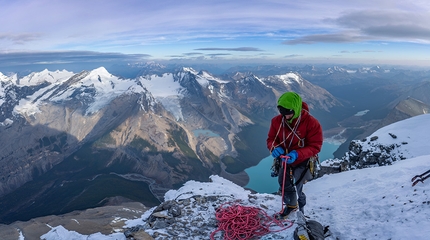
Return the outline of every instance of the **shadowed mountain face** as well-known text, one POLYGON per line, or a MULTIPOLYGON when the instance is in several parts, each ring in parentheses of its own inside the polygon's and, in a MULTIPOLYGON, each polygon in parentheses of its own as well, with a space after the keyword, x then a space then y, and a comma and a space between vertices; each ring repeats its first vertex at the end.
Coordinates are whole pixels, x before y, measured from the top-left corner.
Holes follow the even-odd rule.
POLYGON ((22 77, 0 75, 0 108, 2 112, 0 119, 0 222, 5 223, 47 215, 65 213, 75 210, 105 205, 111 197, 120 196, 152 206, 159 204, 168 189, 176 188, 188 180, 206 181, 211 174, 218 174, 237 182, 247 182, 241 178, 244 168, 255 165, 268 154, 265 144, 270 119, 276 114, 276 99, 285 91, 297 91, 311 107, 311 113, 321 120, 327 138, 343 131, 343 139, 353 138, 361 133, 362 126, 376 126, 391 109, 383 108, 402 94, 395 86, 388 92, 384 83, 371 90, 369 81, 363 85, 353 80, 344 84, 330 85, 337 97, 325 89, 306 80, 297 72, 288 72, 266 76, 258 76, 249 72, 239 72, 218 77, 206 71, 196 71, 191 68, 182 68, 169 72, 163 72, 163 66, 154 69, 141 69, 142 75, 132 79, 121 78, 113 75, 103 68, 86 71, 77 74, 65 71, 51 72, 47 70, 22 77), (370 110, 366 115, 354 116, 358 112, 367 109, 367 103, 370 110), (349 91, 348 86, 358 87, 349 91))

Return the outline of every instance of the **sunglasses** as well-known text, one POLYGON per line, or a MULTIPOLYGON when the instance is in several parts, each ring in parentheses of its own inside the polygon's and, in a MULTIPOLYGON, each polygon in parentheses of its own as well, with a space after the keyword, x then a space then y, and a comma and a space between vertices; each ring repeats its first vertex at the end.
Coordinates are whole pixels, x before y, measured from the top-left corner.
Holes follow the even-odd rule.
POLYGON ((285 108, 281 106, 277 106, 278 109, 281 115, 287 115, 294 114, 294 110, 285 108))

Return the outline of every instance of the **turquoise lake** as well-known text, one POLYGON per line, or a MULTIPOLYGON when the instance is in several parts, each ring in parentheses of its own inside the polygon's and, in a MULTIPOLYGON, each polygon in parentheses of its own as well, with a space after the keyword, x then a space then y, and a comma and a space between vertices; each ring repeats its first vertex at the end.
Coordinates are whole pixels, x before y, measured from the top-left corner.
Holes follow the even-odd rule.
POLYGON ((201 129, 196 129, 198 130, 193 130, 194 135, 197 137, 201 136, 212 137, 219 137, 219 135, 209 130, 201 129))
MULTIPOLYGON (((253 190, 259 193, 273 193, 278 191, 279 186, 277 181, 277 177, 271 177, 270 173, 272 173, 270 169, 272 165, 273 161, 273 157, 269 156, 261 160, 259 164, 253 167, 244 170, 249 176, 250 179, 248 184, 245 187, 253 190)), ((319 158, 321 162, 329 158, 334 158, 333 153, 340 145, 336 144, 324 142, 322 148, 321 152, 319 154, 319 158)))

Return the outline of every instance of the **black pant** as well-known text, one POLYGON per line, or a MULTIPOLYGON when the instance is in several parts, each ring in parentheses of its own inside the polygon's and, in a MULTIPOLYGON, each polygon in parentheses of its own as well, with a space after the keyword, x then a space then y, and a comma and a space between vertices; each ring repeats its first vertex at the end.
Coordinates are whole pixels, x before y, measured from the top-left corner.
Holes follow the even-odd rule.
POLYGON ((284 192, 283 202, 288 206, 294 206, 298 205, 301 210, 306 204, 306 196, 303 192, 303 184, 307 181, 311 179, 311 175, 309 170, 307 167, 307 161, 297 166, 293 167, 287 165, 285 180, 284 182, 284 170, 282 166, 279 172, 278 181, 280 188, 281 192, 283 186, 284 192), (293 178, 291 181, 290 172, 290 168, 292 168, 293 178), (300 180, 300 183, 295 181, 300 180), (304 174, 302 178, 302 174, 304 174))

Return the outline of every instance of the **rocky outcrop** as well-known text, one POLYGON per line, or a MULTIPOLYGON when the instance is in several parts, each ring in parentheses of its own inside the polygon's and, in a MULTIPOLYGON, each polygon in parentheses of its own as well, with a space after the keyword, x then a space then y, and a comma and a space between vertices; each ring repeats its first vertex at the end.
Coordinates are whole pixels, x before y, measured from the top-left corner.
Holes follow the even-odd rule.
POLYGON ((124 233, 127 239, 139 239, 137 236, 141 234, 148 234, 147 231, 151 233, 151 237, 155 239, 197 239, 203 236, 209 236, 217 227, 217 222, 214 216, 207 221, 203 218, 196 217, 199 212, 202 213, 215 206, 221 206, 227 199, 221 196, 211 196, 207 197, 203 196, 194 196, 187 199, 182 199, 178 201, 168 201, 164 202, 154 209, 148 218, 140 225, 138 225, 126 230, 124 233))
MULTIPOLYGON (((224 231, 216 232, 217 228, 222 225, 216 217, 217 209, 236 204, 244 204, 244 207, 249 207, 256 203, 258 198, 258 194, 249 194, 247 200, 239 202, 235 202, 234 196, 225 194, 227 195, 215 195, 209 196, 195 195, 188 197, 171 200, 162 203, 154 209, 148 211, 149 215, 143 219, 141 223, 125 230, 124 234, 128 240, 139 240, 141 235, 146 237, 144 239, 168 240, 191 239, 209 239, 212 233, 215 239, 223 239, 224 231)), ((265 237, 272 239, 284 239, 284 236, 274 231, 269 233, 265 237)), ((275 201, 279 196, 266 194, 264 198, 267 202, 275 201)), ((258 207, 264 212, 268 210, 268 206, 261 204, 258 207)), ((243 216, 237 216, 236 219, 240 220, 243 216)), ((254 217, 250 214, 247 218, 251 219, 254 217)), ((255 223, 249 219, 250 224, 255 223)), ((260 218, 264 218, 263 212, 260 218)), ((232 215, 239 213, 231 212, 232 215)))
MULTIPOLYGON (((380 144, 372 144, 372 141, 374 141, 379 137, 375 136, 368 139, 363 139, 362 142, 372 147, 369 149, 363 149, 363 145, 356 141, 352 141, 350 145, 350 150, 347 154, 345 158, 349 160, 348 169, 359 169, 368 167, 389 165, 396 161, 406 159, 401 155, 393 154, 393 150, 400 146, 399 144, 393 144, 388 146, 380 144)), ((407 142, 403 142, 402 144, 407 144, 407 142)), ((394 137, 395 139, 395 135, 390 135, 394 137)))
MULTIPOLYGON (((373 136, 362 140, 355 140, 350 142, 349 151, 340 159, 331 159, 324 161, 320 167, 319 177, 325 174, 335 173, 343 171, 379 166, 391 165, 393 162, 406 159, 397 149, 402 145, 408 144, 407 142, 403 142, 395 144, 387 145, 377 143, 378 136, 373 136)), ((389 136, 394 139, 398 138, 395 134, 389 133, 389 136)))

